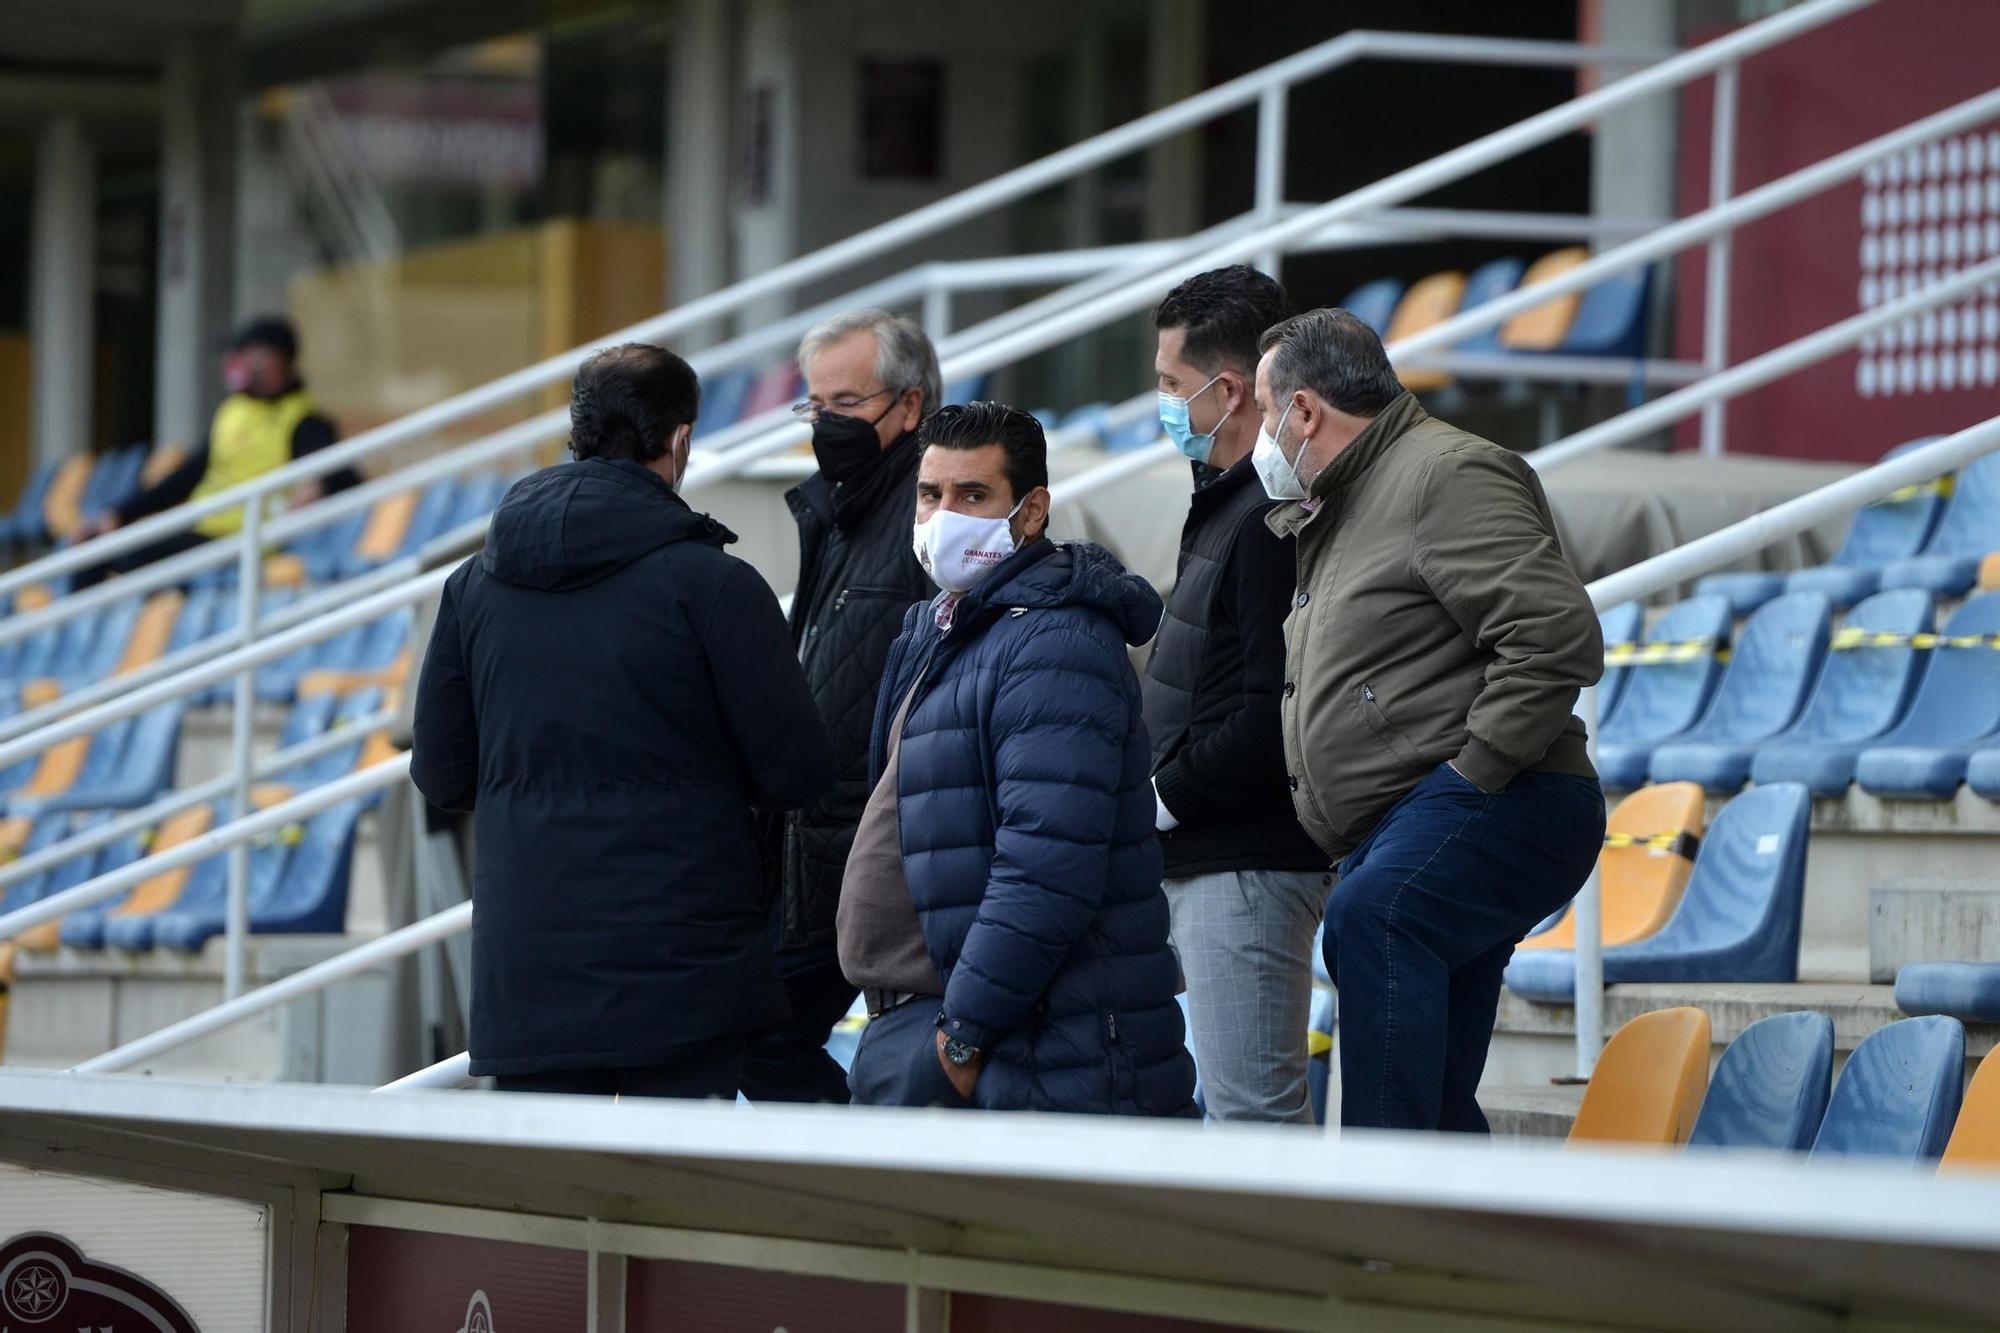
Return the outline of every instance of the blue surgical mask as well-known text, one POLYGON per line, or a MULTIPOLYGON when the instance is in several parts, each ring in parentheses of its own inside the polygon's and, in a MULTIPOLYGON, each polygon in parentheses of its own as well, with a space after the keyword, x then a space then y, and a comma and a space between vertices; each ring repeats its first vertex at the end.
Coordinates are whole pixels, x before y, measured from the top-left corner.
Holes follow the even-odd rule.
MULTIPOLYGON (((1192 432, 1190 420, 1190 403, 1219 381, 1218 374, 1192 394, 1181 398, 1162 391, 1159 395, 1159 414, 1164 431, 1184 454, 1197 463, 1208 463, 1213 450, 1214 430, 1200 435, 1192 432)), ((1229 415, 1226 411, 1216 424, 1216 430, 1229 415)))

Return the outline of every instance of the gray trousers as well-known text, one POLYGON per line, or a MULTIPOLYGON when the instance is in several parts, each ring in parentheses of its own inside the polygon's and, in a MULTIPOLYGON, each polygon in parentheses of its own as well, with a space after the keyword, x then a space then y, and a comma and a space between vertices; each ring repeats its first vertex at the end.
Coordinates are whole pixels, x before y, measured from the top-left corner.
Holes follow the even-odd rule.
POLYGON ((1314 1123, 1307 1082, 1312 942, 1334 879, 1332 872, 1247 870, 1166 879, 1164 886, 1172 914, 1172 938, 1185 977, 1191 1036, 1209 1119, 1314 1123))

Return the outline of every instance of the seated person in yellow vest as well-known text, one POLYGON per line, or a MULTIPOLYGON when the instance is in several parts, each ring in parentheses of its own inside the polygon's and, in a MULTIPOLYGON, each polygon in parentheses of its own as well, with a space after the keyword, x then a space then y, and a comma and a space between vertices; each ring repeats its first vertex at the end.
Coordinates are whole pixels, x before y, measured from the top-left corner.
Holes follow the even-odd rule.
MULTIPOLYGON (((85 532, 95 537, 187 501, 207 498, 336 443, 333 421, 321 413, 296 372, 297 336, 289 322, 276 316, 250 320, 231 338, 223 357, 223 375, 228 394, 215 413, 206 443, 153 486, 94 519, 85 532)), ((77 583, 95 582, 107 572, 126 572, 180 553, 211 539, 234 535, 244 525, 241 506, 212 514, 196 522, 192 531, 175 534, 86 572, 77 583)), ((350 469, 295 487, 288 499, 293 508, 358 483, 359 477, 350 469)))

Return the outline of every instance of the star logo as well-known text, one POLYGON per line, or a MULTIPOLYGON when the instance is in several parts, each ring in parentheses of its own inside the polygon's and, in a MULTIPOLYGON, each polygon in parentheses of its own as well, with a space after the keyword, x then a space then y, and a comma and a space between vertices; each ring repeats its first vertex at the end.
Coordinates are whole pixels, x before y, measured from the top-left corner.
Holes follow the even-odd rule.
POLYGON ((24 1316, 46 1315, 55 1310, 62 1296, 62 1283, 57 1273, 51 1266, 41 1263, 29 1263, 16 1272, 9 1287, 8 1294, 9 1302, 24 1316))

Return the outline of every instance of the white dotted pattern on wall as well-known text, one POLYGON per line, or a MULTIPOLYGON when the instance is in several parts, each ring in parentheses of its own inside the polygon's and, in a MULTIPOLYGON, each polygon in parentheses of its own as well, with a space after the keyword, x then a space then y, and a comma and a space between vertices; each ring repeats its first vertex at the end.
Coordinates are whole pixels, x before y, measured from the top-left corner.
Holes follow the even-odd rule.
MULTIPOLYGON (((1918 147, 1866 169, 1861 205, 1858 300, 1864 310, 1919 290, 1965 268, 2000 255, 2000 128, 1918 147)), ((1856 371, 1856 389, 1863 398, 1989 390, 2000 381, 2000 283, 1992 283, 1957 304, 1938 308, 1862 340, 1856 371)))

